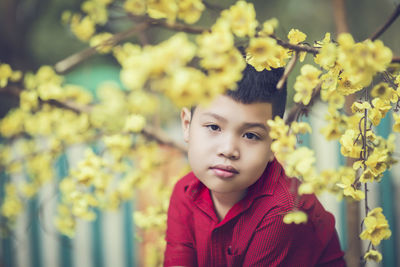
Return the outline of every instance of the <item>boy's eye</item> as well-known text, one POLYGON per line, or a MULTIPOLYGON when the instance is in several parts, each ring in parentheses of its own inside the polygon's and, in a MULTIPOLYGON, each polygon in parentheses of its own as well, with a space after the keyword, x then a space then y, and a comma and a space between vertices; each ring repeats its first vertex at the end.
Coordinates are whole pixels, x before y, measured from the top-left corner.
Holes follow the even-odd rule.
POLYGON ((245 133, 243 136, 248 139, 251 140, 260 140, 260 137, 253 133, 245 133))
POLYGON ((213 124, 205 126, 210 129, 212 131, 219 131, 220 129, 221 128, 217 125, 213 124))

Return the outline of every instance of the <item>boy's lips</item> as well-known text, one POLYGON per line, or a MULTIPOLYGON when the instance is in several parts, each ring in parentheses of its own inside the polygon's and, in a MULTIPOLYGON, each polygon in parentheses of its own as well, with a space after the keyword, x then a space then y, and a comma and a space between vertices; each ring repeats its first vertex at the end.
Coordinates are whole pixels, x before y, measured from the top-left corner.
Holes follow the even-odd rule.
POLYGON ((215 165, 210 168, 214 173, 217 176, 221 178, 229 178, 239 173, 235 168, 229 165, 215 165))

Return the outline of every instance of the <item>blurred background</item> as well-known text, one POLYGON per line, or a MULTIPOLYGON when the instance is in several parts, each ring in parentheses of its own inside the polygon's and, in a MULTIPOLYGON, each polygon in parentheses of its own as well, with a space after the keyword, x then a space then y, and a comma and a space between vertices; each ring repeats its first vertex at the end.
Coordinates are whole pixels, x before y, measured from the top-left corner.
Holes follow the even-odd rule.
MULTIPOLYGON (((104 212, 96 211, 97 219, 92 222, 79 221, 74 239, 58 234, 53 224, 53 218, 58 199, 54 188, 50 187, 42 190, 38 196, 26 203, 26 209, 18 219, 16 226, 11 234, 2 234, 0 241, 0 266, 37 267, 62 266, 105 267, 156 266, 160 262, 143 259, 145 252, 147 256, 157 258, 164 253, 156 249, 148 254, 154 237, 140 235, 132 215, 133 211, 148 201, 149 194, 138 193, 132 201, 126 201, 118 210, 104 212)), ((83 1, 73 0, 0 0, 0 63, 8 63, 15 69, 26 71, 36 71, 41 65, 53 65, 73 54, 83 50, 89 46, 76 39, 66 26, 61 23, 62 12, 66 10, 78 12, 83 1)), ((273 0, 247 1, 254 3, 259 23, 275 16, 280 22, 276 34, 284 40, 289 29, 296 28, 307 34, 308 43, 323 39, 326 32, 331 32, 334 37, 340 27, 335 19, 334 5, 340 2, 344 3, 348 29, 357 41, 365 40, 384 23, 399 2, 394 0, 335 1, 327 0, 273 0)), ((382 242, 381 247, 384 257, 383 262, 372 266, 399 266, 400 262, 400 221, 400 165, 396 164, 394 168, 386 172, 382 182, 371 188, 369 198, 370 206, 381 205, 392 229, 392 237, 382 242)), ((120 66, 113 56, 107 55, 94 55, 64 74, 67 82, 83 86, 90 92, 94 94, 99 85, 105 81, 112 81, 122 86, 119 79, 120 66)), ((346 252, 359 249, 360 244, 354 239, 349 238, 349 232, 360 227, 352 218, 364 213, 362 209, 349 209, 347 204, 328 195, 324 195, 319 198, 336 217, 336 225, 343 248, 346 252)), ((317 165, 320 170, 337 166, 346 161, 339 153, 339 146, 337 142, 328 142, 315 130, 313 133, 302 137, 303 144, 314 148, 318 159, 317 165)), ((178 110, 165 103, 160 108, 159 121, 167 121, 165 128, 171 138, 182 144, 177 118, 178 110)), ((58 179, 64 178, 71 166, 75 166, 83 153, 84 147, 75 147, 58 159, 56 168, 58 179)), ((380 39, 392 49, 394 56, 400 56, 400 22, 398 19, 380 39)), ((156 43, 171 35, 171 31, 155 28, 129 41, 136 42, 156 43)), ((326 108, 323 104, 317 103, 305 119, 317 130, 324 125, 323 113, 326 108)), ((18 105, 19 99, 14 95, 1 92, 0 97, 0 118, 4 117, 10 110, 18 105)), ((215 21, 218 11, 204 13, 197 25, 209 26, 215 21)), ((121 31, 129 26, 128 22, 116 20, 112 23, 104 25, 104 30, 121 31)), ((387 137, 391 130, 391 116, 387 116, 377 130, 382 136, 387 137)), ((209 2, 225 8, 236 2, 228 0, 209 2)), ((300 69, 296 68, 288 80, 288 89, 292 86, 300 69)), ((0 202, 3 198, 5 175, 3 172, 0 178, 0 202)), ((179 168, 185 167, 185 159, 174 162, 179 168)), ((289 89, 288 106, 292 105, 292 90, 289 89)), ((396 152, 400 152, 400 136, 398 136, 396 152)), ((306 61, 312 61, 311 57, 307 56, 306 61)))

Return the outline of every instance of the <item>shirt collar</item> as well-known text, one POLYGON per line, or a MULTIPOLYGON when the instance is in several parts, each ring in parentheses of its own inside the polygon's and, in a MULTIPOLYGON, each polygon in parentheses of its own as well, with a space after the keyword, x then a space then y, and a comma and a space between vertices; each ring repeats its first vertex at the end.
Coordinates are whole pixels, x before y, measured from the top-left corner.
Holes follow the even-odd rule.
MULTIPOLYGON (((273 195, 277 183, 280 176, 282 175, 283 169, 279 162, 275 158, 273 161, 269 162, 260 178, 252 185, 249 187, 245 197, 234 206, 238 205, 245 209, 256 199, 263 196, 273 195)), ((195 177, 189 185, 186 191, 188 197, 196 202, 204 202, 208 203, 212 202, 209 190, 204 185, 192 172, 191 175, 195 177)))

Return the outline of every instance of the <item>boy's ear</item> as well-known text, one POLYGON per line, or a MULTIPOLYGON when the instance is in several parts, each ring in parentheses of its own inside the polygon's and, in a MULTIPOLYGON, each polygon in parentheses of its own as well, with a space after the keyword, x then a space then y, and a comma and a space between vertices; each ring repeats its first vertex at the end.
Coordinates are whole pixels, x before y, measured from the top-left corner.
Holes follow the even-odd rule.
POLYGON ((180 118, 181 116, 181 124, 183 133, 184 141, 187 142, 189 141, 190 123, 191 121, 191 111, 187 108, 182 108, 180 118))

